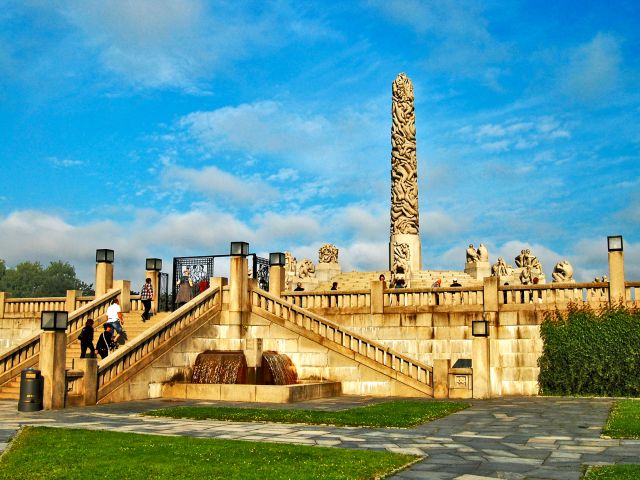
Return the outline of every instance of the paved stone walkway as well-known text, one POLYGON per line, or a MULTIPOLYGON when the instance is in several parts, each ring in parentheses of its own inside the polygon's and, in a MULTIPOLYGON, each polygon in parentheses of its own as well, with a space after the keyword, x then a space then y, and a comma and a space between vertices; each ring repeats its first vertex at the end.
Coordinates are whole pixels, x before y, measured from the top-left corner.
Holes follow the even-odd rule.
MULTIPOLYGON (((15 402, 0 402, 0 452, 21 425, 42 425, 76 428, 101 429, 139 433, 264 441, 403 452, 423 455, 425 459, 393 477, 397 479, 443 479, 476 480, 495 478, 506 479, 580 479, 583 465, 619 463, 640 463, 640 440, 614 440, 599 438, 613 400, 607 399, 563 398, 543 398, 542 397, 474 401, 472 407, 442 419, 411 429, 381 429, 283 424, 185 420, 143 417, 138 413, 151 409, 180 404, 211 404, 217 402, 171 402, 155 400, 44 412, 28 413, 17 412, 15 402)), ((339 397, 270 408, 308 408, 328 410, 352 407, 381 400, 358 397, 339 397)), ((255 404, 234 404, 245 407, 255 404)))

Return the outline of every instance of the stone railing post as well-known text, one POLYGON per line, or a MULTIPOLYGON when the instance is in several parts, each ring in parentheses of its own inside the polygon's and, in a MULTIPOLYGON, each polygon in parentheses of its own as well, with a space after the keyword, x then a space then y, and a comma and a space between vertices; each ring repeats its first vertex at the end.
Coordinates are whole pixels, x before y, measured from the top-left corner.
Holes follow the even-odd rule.
POLYGON ((384 281, 372 281, 370 285, 370 311, 371 315, 382 315, 384 312, 384 281))
POLYGON ((43 397, 43 406, 45 410, 65 408, 66 374, 66 331, 45 331, 40 334, 40 347, 39 366, 44 380, 43 397))
POLYGON ((473 399, 481 399, 490 398, 501 394, 499 373, 501 368, 497 363, 499 359, 497 352, 497 324, 499 303, 498 298, 498 277, 485 277, 483 284, 483 320, 489 321, 489 337, 472 337, 473 399), (492 356, 492 349, 495 353, 492 356))
POLYGON ((76 310, 76 302, 77 298, 81 292, 77 290, 67 290, 66 294, 65 309, 68 312, 72 312, 76 310))
POLYGON ((626 295, 625 285, 624 262, 624 253, 621 249, 620 251, 608 251, 609 275, 609 301, 612 306, 620 302, 624 303, 626 295))
POLYGON ((230 257, 229 299, 229 322, 233 325, 245 325, 245 318, 246 314, 249 310, 248 299, 249 301, 248 288, 248 261, 246 257, 238 255, 230 257))
POLYGON ((97 372, 97 358, 80 358, 75 360, 75 363, 78 369, 84 372, 82 379, 81 393, 83 400, 82 405, 86 406, 95 405, 97 402, 97 379, 98 381, 97 372))
POLYGON ((118 280, 114 282, 113 288, 121 290, 120 297, 119 301, 122 313, 126 313, 131 311, 131 282, 128 280, 118 280))
POLYGON ((113 286, 113 263, 101 262, 97 262, 96 265, 95 292, 96 297, 101 296, 108 292, 113 286))
POLYGON ((6 292, 0 292, 0 318, 4 318, 5 308, 5 300, 10 297, 10 294, 6 292))
POLYGON ((279 298, 282 292, 285 288, 285 276, 286 274, 284 266, 276 265, 271 265, 269 272, 269 293, 279 298))
POLYGON ((435 359, 433 367, 434 398, 439 399, 445 399, 449 397, 449 381, 448 376, 450 365, 450 359, 435 359))

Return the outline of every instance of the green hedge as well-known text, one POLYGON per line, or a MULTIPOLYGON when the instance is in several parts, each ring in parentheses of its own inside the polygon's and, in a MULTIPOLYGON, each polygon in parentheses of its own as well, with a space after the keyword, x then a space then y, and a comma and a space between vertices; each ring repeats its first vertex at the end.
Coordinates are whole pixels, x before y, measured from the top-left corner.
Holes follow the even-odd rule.
POLYGON ((619 306, 607 309, 597 313, 587 306, 579 306, 572 305, 565 314, 558 311, 546 316, 541 326, 541 336, 544 343, 543 353, 538 362, 540 367, 539 382, 541 394, 556 395, 640 396, 640 310, 632 310, 619 306))

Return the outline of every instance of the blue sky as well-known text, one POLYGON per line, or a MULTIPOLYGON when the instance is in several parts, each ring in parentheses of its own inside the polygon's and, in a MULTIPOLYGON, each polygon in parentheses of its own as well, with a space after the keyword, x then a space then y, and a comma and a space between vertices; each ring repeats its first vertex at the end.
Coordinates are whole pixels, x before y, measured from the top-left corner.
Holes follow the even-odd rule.
POLYGON ((424 269, 463 269, 466 245, 485 242, 492 262, 502 255, 510 264, 522 248, 530 247, 541 260, 549 278, 555 263, 566 258, 573 263, 578 281, 607 273, 606 235, 624 235, 627 279, 640 279, 640 91, 640 3, 633 1, 593 2, 491 2, 472 1, 232 2, 162 0, 0 1, 0 256, 11 266, 22 260, 69 260, 84 279, 92 282, 95 248, 113 248, 116 252, 116 277, 141 282, 144 257, 160 256, 168 267, 173 256, 227 253, 229 241, 246 240, 257 253, 288 250, 316 261, 318 246, 329 241, 339 247, 343 270, 385 270, 389 237, 391 82, 403 71, 415 82, 421 227, 424 269))

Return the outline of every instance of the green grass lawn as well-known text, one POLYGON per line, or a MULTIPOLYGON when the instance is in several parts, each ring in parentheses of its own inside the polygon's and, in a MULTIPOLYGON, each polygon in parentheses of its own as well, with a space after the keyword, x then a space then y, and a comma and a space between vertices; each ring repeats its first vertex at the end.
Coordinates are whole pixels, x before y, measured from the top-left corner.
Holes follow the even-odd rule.
MULTIPOLYGON (((612 438, 625 438, 636 439, 640 438, 640 400, 633 400, 620 400, 615 403, 610 413, 606 424, 603 430, 603 434, 612 438)), ((591 467, 584 477, 584 480, 636 480, 640 478, 640 465, 613 465, 609 466, 597 466, 591 467)))
POLYGON ((613 465, 609 466, 602 466, 592 467, 583 478, 583 480, 636 480, 640 478, 640 465, 613 465))
POLYGON ((214 406, 182 407, 175 407, 150 411, 145 415, 165 417, 196 419, 202 420, 210 419, 249 422, 254 421, 332 425, 341 426, 396 427, 407 428, 443 417, 468 407, 470 404, 459 402, 443 402, 400 400, 332 412, 311 410, 221 407, 214 406))
POLYGON ((105 480, 124 479, 133 480, 164 479, 226 479, 363 479, 380 478, 414 461, 420 457, 392 453, 257 442, 148 435, 114 432, 38 427, 30 427, 23 430, 0 459, 0 479, 26 479, 105 480))
POLYGON ((615 404, 611 411, 603 432, 604 435, 614 438, 619 438, 640 439, 640 400, 618 400, 615 404))

